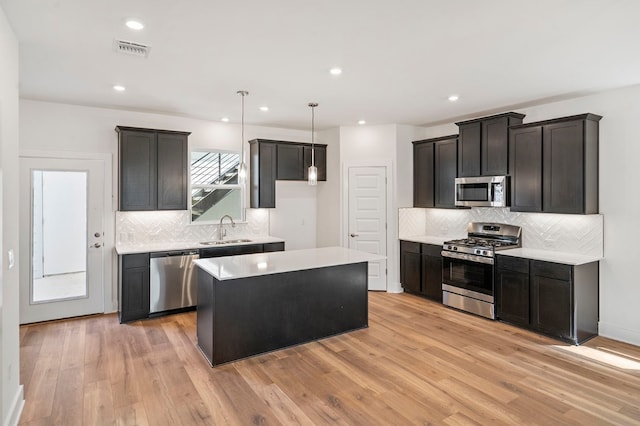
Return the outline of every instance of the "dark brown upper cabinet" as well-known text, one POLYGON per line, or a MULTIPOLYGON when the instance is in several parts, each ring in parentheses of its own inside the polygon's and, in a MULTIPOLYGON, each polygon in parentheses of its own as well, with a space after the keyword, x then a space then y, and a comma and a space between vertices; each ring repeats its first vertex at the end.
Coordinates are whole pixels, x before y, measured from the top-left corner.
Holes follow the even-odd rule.
POLYGON ((536 212, 542 212, 542 130, 540 126, 524 127, 511 130, 510 141, 510 156, 511 172, 510 176, 511 198, 511 211, 536 212))
POLYGON ((458 135, 451 135, 442 137, 417 141, 413 141, 413 162, 414 168, 413 172, 414 180, 413 184, 414 202, 414 207, 424 207, 455 208, 455 179, 457 175, 457 141, 458 135))
MULTIPOLYGON (((314 144, 314 163, 317 169, 318 177, 318 181, 326 181, 327 179, 326 160, 327 149, 326 145, 322 145, 314 144)), ((303 147, 304 153, 304 166, 303 171, 304 173, 303 180, 308 180, 308 169, 311 164, 312 158, 311 160, 312 154, 311 156, 312 149, 310 145, 303 147)))
POLYGON ((598 148, 599 120, 603 117, 593 114, 584 114, 515 126, 510 129, 510 160, 512 165, 511 186, 511 211, 574 214, 591 214, 598 213, 598 148))
POLYGON ((304 179, 304 151, 302 145, 278 143, 277 145, 277 180, 300 180, 304 179))
POLYGON ((260 141, 250 141, 250 204, 251 208, 275 208, 275 182, 277 175, 277 144, 274 142, 260 141))
POLYGON ((505 175, 509 173, 508 163, 509 159, 508 150, 509 126, 521 124, 525 115, 513 112, 512 112, 455 123, 459 126, 458 155, 458 177, 505 175))
MULTIPOLYGON (((307 179, 308 168, 311 164, 311 144, 263 139, 255 139, 250 141, 250 208, 275 208, 275 180, 283 180, 303 181, 307 179)), ((327 144, 314 144, 315 165, 318 170, 318 181, 326 181, 326 160, 327 144)))
POLYGON ((434 207, 435 199, 435 180, 434 143, 426 141, 417 141, 413 143, 413 203, 414 207, 434 207))
POLYGON ((119 211, 171 210, 187 210, 188 178, 188 136, 191 132, 181 132, 117 126, 119 148, 118 152, 119 166, 119 211))

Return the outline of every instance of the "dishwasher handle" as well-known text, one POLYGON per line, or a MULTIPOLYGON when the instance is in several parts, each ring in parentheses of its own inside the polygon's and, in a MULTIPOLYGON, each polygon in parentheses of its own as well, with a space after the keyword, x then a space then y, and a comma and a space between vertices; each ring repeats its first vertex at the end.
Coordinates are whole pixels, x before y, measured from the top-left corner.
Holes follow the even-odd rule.
POLYGON ((179 251, 156 252, 154 252, 150 253, 150 257, 153 258, 164 257, 187 256, 191 256, 198 255, 200 251, 196 250, 181 250, 179 251))

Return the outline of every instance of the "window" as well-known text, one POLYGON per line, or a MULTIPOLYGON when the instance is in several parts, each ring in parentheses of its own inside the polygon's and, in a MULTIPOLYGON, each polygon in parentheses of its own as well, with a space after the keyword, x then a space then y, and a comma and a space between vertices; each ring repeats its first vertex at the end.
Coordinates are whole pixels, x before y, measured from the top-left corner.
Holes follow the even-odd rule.
POLYGON ((207 223, 216 222, 223 216, 228 214, 235 219, 243 220, 244 197, 242 187, 238 182, 238 169, 240 158, 239 153, 216 151, 193 151, 191 155, 191 211, 192 223, 207 223))

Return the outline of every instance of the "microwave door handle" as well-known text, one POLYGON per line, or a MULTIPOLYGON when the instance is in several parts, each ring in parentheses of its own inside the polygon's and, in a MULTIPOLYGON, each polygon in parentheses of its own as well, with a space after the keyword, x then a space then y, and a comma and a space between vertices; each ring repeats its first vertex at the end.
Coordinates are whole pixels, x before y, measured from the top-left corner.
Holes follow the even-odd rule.
POLYGON ((495 192, 494 183, 489 183, 488 188, 488 200, 491 204, 493 201, 495 192))

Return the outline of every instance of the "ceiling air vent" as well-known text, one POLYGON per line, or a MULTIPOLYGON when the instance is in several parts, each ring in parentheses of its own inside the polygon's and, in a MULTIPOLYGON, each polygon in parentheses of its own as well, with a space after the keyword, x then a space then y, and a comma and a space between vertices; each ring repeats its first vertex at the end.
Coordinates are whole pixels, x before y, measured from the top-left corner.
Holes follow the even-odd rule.
POLYGON ((116 52, 142 57, 148 57, 151 47, 138 43, 121 40, 114 40, 114 49, 116 52))

